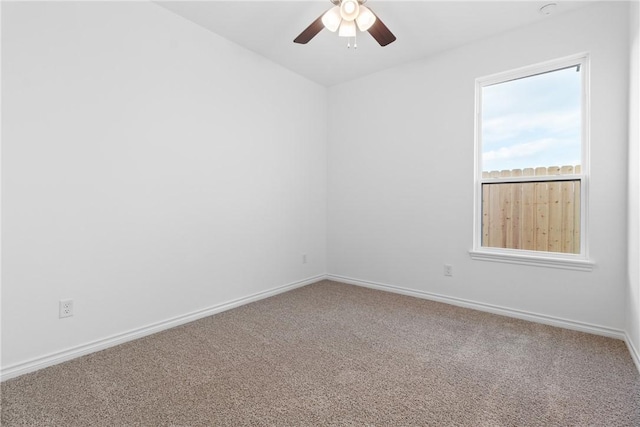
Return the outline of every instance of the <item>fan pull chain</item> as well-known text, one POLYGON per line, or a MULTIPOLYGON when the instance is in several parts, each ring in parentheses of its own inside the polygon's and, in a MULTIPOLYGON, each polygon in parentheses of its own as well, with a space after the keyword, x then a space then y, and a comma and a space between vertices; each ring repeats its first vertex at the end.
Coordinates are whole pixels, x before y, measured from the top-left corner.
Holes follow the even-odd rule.
MULTIPOLYGON (((354 49, 357 49, 357 36, 354 36, 354 49)), ((351 46, 350 42, 351 40, 350 36, 349 38, 348 36, 347 41, 348 39, 347 48, 350 48, 351 46)))

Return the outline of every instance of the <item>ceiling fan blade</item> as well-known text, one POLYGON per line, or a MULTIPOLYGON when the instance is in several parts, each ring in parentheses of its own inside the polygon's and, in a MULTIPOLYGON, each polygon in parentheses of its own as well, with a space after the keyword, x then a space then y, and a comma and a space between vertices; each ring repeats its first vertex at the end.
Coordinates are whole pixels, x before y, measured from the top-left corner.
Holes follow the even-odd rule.
POLYGON ((380 19, 374 12, 376 20, 372 26, 367 30, 379 44, 384 47, 396 40, 396 37, 380 19))
POLYGON ((324 27, 322 20, 322 15, 313 22, 294 39, 294 43, 304 44, 308 43, 311 39, 317 35, 324 27))

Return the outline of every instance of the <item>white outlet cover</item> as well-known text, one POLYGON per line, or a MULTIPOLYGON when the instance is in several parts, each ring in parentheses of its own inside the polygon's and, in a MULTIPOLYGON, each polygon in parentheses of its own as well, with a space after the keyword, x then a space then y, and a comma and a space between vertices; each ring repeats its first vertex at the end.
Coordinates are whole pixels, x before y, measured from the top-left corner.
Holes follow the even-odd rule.
POLYGON ((453 274, 453 266, 451 265, 447 265, 447 263, 444 267, 444 275, 447 276, 452 276, 453 274))
POLYGON ((69 317, 73 316, 73 300, 68 299, 70 300, 60 300, 59 303, 59 318, 62 318, 69 317))

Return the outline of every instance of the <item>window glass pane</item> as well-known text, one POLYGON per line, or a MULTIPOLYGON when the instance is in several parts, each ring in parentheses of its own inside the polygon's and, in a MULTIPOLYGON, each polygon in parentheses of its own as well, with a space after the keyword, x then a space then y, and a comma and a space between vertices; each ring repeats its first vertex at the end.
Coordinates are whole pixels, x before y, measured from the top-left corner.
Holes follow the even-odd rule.
POLYGON ((570 165, 574 167, 581 164, 581 72, 578 67, 572 67, 483 87, 482 92, 482 171, 493 171, 570 165))
POLYGON ((482 184, 482 246, 489 247, 565 253, 580 253, 580 180, 569 180, 565 181, 554 181, 482 184))

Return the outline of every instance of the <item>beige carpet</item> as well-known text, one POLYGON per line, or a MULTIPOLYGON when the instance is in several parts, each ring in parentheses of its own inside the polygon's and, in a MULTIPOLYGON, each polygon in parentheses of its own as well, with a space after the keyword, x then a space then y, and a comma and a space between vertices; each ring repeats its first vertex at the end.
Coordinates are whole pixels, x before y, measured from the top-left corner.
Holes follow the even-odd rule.
POLYGON ((321 282, 2 383, 2 425, 108 426, 317 425, 552 426, 640 426, 640 378, 622 341, 560 329, 414 298, 330 282, 321 282))

